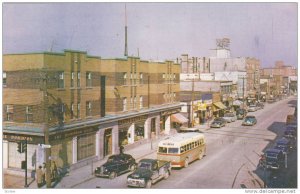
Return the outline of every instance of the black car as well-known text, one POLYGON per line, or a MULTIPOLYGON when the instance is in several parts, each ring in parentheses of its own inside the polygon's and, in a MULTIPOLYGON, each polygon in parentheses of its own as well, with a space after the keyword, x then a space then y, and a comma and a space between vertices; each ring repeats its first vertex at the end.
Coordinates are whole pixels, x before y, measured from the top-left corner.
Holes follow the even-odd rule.
POLYGON ((293 147, 293 146, 290 140, 286 138, 282 137, 284 138, 281 138, 276 141, 276 145, 275 145, 274 149, 276 149, 280 150, 285 154, 289 153, 290 151, 293 147))
POLYGON ((110 156, 107 161, 106 163, 101 166, 96 168, 95 171, 95 176, 102 177, 108 177, 111 179, 112 179, 119 175, 129 171, 133 171, 135 170, 137 165, 135 160, 131 155, 122 153, 121 154, 115 155, 110 156))
POLYGON ((225 124, 228 122, 226 120, 220 117, 217 118, 216 117, 212 123, 211 123, 210 127, 215 128, 219 128, 225 126, 225 124))
POLYGON ((266 168, 269 169, 273 169, 277 170, 283 167, 284 163, 284 155, 282 151, 277 149, 274 149, 270 148, 272 149, 267 149, 265 152, 266 164, 266 168))

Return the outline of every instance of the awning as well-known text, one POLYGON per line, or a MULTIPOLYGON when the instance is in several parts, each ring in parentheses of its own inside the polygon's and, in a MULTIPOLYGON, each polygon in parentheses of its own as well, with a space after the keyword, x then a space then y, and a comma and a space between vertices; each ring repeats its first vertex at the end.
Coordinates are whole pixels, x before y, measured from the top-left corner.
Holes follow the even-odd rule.
POLYGON ((235 100, 234 102, 233 100, 233 105, 238 106, 242 105, 243 103, 243 102, 239 100, 235 100))
POLYGON ((187 123, 188 121, 188 119, 179 113, 175 113, 177 114, 172 114, 171 117, 172 122, 183 123, 187 123))
POLYGON ((214 103, 213 104, 213 105, 221 109, 226 109, 227 107, 221 102, 216 102, 214 103))

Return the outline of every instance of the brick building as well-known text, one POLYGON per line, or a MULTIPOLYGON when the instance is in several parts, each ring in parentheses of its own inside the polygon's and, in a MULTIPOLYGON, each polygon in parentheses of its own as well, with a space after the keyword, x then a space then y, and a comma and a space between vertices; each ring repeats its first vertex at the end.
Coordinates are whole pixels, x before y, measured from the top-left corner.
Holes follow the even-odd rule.
POLYGON ((40 164, 45 161, 44 149, 38 144, 45 144, 45 135, 44 124, 47 118, 49 124, 49 139, 51 147, 51 159, 55 161, 59 168, 82 166, 88 161, 101 159, 106 156, 119 152, 119 146, 129 147, 163 134, 168 134, 171 129, 171 115, 180 111, 179 96, 180 87, 179 80, 180 66, 170 61, 160 62, 143 61, 136 57, 132 57, 109 59, 104 59, 94 56, 89 56, 86 52, 66 50, 62 53, 55 53, 51 52, 20 54, 11 54, 3 55, 3 169, 20 169, 24 154, 16 151, 17 142, 24 139, 28 140, 28 169, 33 170, 40 164), (47 109, 48 118, 43 115, 47 109))

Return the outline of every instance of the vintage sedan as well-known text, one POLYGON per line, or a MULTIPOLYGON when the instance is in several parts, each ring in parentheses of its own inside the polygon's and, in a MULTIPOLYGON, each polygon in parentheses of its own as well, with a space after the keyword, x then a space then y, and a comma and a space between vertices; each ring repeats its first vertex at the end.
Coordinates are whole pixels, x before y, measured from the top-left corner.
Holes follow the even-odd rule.
POLYGON ((222 118, 225 119, 228 123, 233 122, 237 120, 237 116, 233 113, 225 113, 224 117, 222 118))
POLYGON ((283 138, 278 139, 276 142, 274 149, 276 149, 280 150, 285 154, 287 154, 292 150, 293 146, 290 140, 286 138, 283 137, 283 138))
POLYGON ((224 126, 226 126, 224 125, 228 122, 226 120, 220 117, 217 118, 216 117, 212 123, 211 123, 210 127, 215 128, 220 128, 224 126))
POLYGON ((242 124, 244 126, 252 126, 256 124, 257 122, 257 120, 255 116, 249 115, 247 116, 246 116, 242 124))
POLYGON ((113 155, 109 157, 106 163, 101 166, 96 168, 94 174, 98 177, 107 177, 111 179, 112 179, 119 175, 129 171, 134 171, 136 168, 137 164, 135 160, 131 155, 122 153, 121 154, 113 155))
POLYGON ((254 112, 258 110, 258 107, 255 105, 253 104, 249 106, 248 111, 249 112, 254 112))

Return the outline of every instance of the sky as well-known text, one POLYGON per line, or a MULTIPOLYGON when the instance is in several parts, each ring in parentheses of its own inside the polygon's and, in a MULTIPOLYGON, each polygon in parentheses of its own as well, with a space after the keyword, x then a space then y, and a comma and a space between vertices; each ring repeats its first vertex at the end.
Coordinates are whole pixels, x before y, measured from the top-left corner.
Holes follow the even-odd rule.
MULTIPOLYGON (((297 13, 298 9, 297 3, 194 3, 176 3, 126 3, 127 13, 128 39, 128 56, 139 56, 144 60, 174 60, 182 54, 199 57, 210 56, 210 49, 216 48, 216 39, 225 37, 230 39, 231 57, 254 57, 260 59, 262 67, 273 67, 276 60, 282 60, 285 64, 297 67, 298 41, 297 37, 298 17, 297 13)), ((94 3, 4 3, 2 17, 3 22, 2 29, 3 37, 2 54, 41 52, 48 51, 61 52, 65 49, 87 51, 89 55, 107 58, 118 58, 124 56, 125 24, 125 3, 94 3)))

